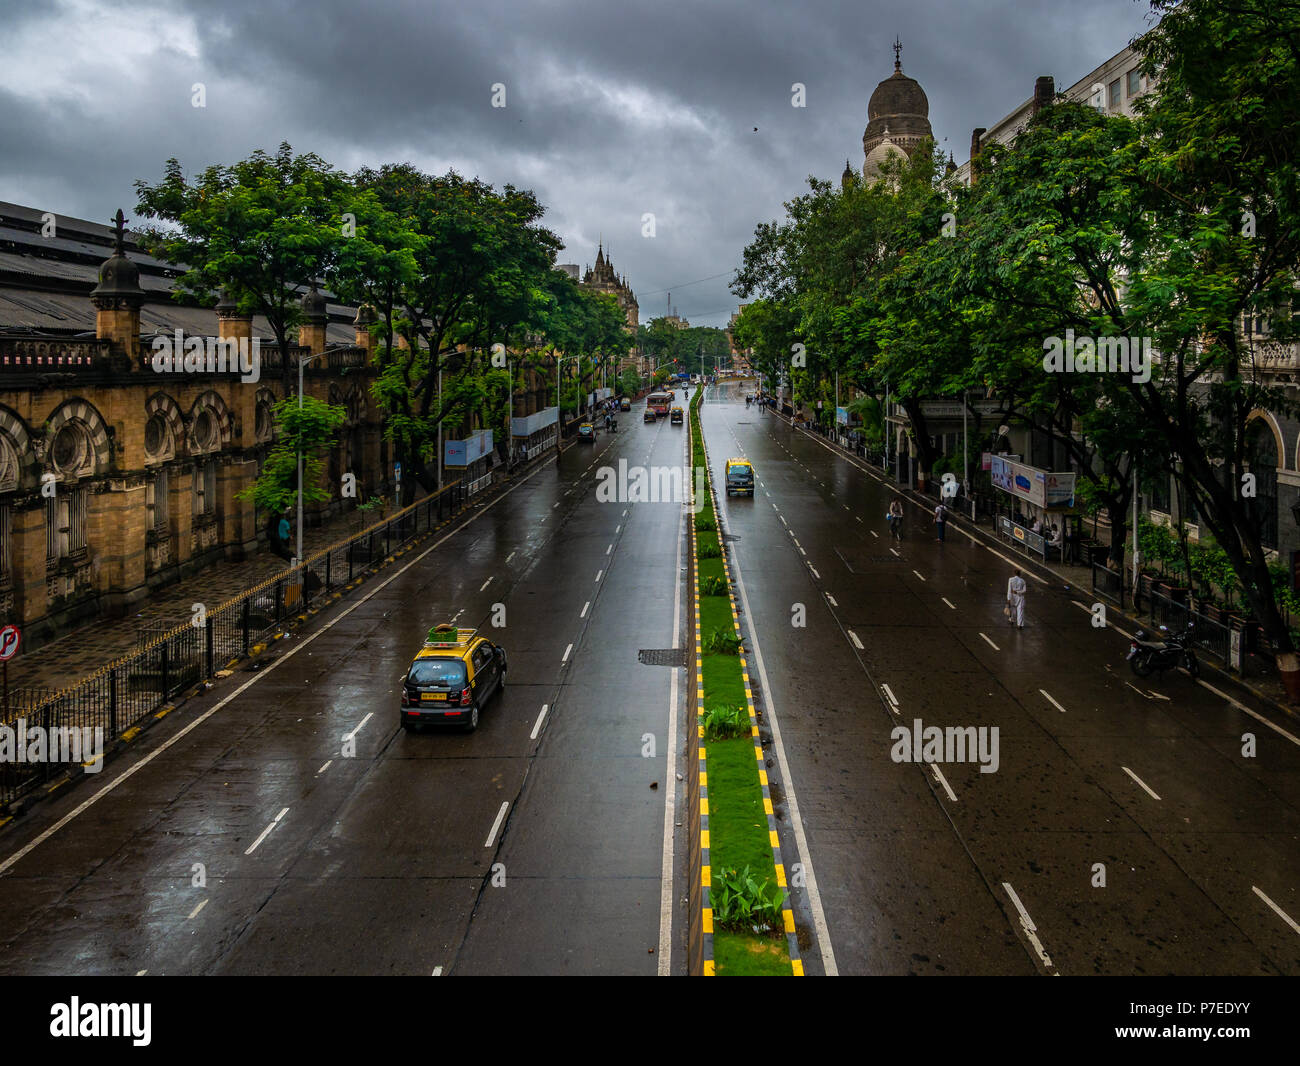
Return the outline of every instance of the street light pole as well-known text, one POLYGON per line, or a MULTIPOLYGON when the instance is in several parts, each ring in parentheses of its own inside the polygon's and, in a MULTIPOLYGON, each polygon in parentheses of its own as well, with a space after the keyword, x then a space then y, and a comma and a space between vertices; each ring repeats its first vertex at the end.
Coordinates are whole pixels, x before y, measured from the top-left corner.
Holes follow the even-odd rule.
MULTIPOLYGON (((301 446, 301 424, 299 430, 299 445, 297 453, 297 514, 296 537, 296 563, 301 564, 303 557, 303 515, 304 511, 303 490, 303 456, 301 446)), ((304 379, 304 369, 306 364, 319 357, 325 353, 315 353, 299 359, 298 368, 298 407, 300 414, 303 407, 304 379)))

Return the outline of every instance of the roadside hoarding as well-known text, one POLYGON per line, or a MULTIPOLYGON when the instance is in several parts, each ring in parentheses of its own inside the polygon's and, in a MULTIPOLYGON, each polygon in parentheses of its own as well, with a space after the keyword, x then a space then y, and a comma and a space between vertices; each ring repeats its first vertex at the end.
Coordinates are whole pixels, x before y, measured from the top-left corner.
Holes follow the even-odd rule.
POLYGON ((1071 472, 1052 472, 1036 468, 998 456, 990 456, 990 475, 994 487, 1024 500, 1040 508, 1051 509, 1069 508, 1073 506, 1075 486, 1075 474, 1071 472))
POLYGON ((466 467, 487 455, 492 450, 493 436, 492 430, 479 430, 462 440, 449 440, 445 442, 444 464, 448 467, 466 467))

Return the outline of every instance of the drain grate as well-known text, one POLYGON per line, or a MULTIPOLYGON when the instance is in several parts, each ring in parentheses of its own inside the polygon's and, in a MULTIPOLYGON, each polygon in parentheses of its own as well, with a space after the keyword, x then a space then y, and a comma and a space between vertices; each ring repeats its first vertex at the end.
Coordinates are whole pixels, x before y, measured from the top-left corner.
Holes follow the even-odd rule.
POLYGON ((640 663, 645 665, 677 667, 684 667, 686 663, 686 649, 641 649, 638 654, 640 663))

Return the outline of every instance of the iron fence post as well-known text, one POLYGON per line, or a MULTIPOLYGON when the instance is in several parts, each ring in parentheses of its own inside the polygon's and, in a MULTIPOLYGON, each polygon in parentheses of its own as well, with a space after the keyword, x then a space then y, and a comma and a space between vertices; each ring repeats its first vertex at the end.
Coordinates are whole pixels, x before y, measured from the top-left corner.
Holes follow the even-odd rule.
POLYGON ((250 645, 250 633, 251 595, 246 595, 242 605, 242 635, 243 655, 248 656, 250 645))
POLYGON ((119 731, 118 712, 118 697, 117 670, 114 668, 109 671, 109 737, 116 737, 119 731))
POLYGON ((161 660, 161 695, 162 703, 166 701, 169 689, 169 652, 170 638, 166 638, 162 643, 161 660))
POLYGON ((205 678, 210 678, 215 674, 214 665, 214 644, 212 619, 208 618, 205 628, 206 660, 206 671, 205 678))

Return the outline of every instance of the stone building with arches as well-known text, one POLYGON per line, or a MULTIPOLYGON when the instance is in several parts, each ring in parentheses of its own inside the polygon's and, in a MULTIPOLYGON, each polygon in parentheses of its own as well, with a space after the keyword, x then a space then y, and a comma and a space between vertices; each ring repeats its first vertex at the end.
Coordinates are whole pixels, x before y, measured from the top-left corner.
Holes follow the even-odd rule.
POLYGON ((392 492, 380 414, 370 393, 372 344, 367 315, 314 291, 306 293, 298 345, 279 353, 266 322, 242 314, 225 299, 213 309, 171 299, 178 270, 135 247, 124 230, 0 203, 0 621, 20 624, 28 648, 90 617, 123 615, 152 591, 219 560, 240 560, 259 548, 265 517, 238 495, 254 482, 277 434, 273 406, 281 397, 281 359, 318 354, 304 374, 306 393, 344 406, 346 422, 326 465, 332 499, 309 509, 308 524, 355 505, 337 491, 343 472, 355 473, 359 500, 392 492), (237 372, 158 372, 149 359, 153 338, 180 329, 188 337, 260 340, 262 373, 259 381, 243 381, 237 372))

